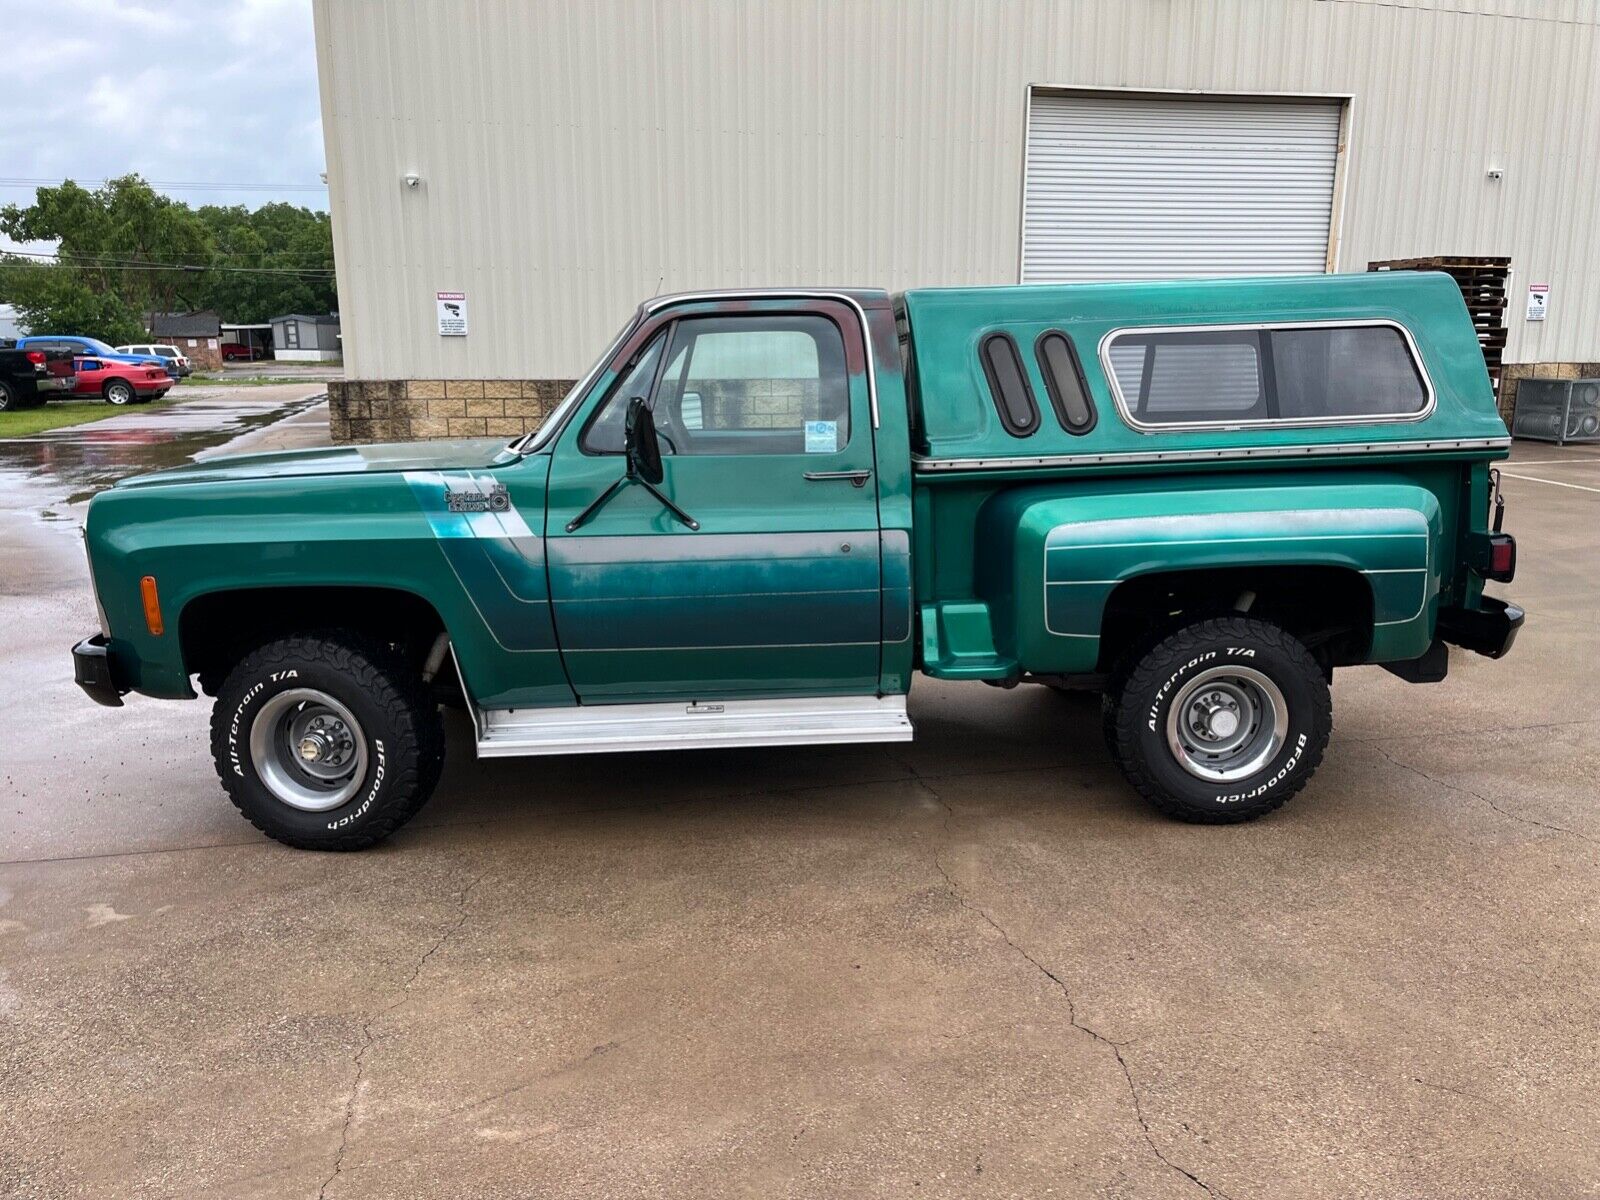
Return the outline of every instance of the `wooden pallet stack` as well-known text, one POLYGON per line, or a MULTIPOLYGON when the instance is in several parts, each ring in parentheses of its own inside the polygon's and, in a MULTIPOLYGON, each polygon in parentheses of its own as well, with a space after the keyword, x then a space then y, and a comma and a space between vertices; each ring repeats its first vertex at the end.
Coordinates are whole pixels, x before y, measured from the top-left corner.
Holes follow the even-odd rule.
POLYGON ((1368 271, 1406 270, 1437 271, 1450 275, 1460 289, 1474 325, 1493 387, 1498 399, 1504 353, 1508 332, 1505 321, 1510 265, 1510 257, 1429 256, 1423 257, 1369 262, 1368 271))

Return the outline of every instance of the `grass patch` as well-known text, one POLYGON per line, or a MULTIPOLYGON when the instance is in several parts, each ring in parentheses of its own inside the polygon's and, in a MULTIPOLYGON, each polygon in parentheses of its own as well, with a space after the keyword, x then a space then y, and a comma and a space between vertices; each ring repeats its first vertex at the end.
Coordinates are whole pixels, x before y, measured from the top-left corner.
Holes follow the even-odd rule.
POLYGON ((294 383, 317 382, 297 376, 271 376, 267 375, 243 376, 218 374, 212 375, 195 373, 178 381, 178 386, 235 387, 253 387, 294 383))
POLYGON ((145 411, 155 407, 164 407, 166 401, 153 401, 146 404, 123 406, 115 406, 100 400, 74 400, 45 403, 41 406, 14 411, 0 412, 0 439, 28 436, 54 429, 90 423, 123 413, 145 411))

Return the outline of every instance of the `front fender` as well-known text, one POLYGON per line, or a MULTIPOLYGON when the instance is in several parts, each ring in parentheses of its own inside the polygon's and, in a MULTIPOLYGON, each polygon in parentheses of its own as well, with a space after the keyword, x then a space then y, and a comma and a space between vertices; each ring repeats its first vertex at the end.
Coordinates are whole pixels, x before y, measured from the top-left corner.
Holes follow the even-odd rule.
POLYGON ((108 490, 92 503, 86 530, 96 581, 111 636, 109 651, 132 688, 163 698, 193 696, 180 639, 182 613, 202 596, 254 589, 375 588, 412 593, 432 606, 442 619, 473 696, 513 705, 571 704, 550 621, 542 548, 544 460, 536 458, 509 481, 513 506, 505 513, 452 514, 445 506, 446 491, 495 481, 482 471, 411 472, 191 483, 108 490), (156 577, 166 628, 158 636, 147 631, 138 585, 145 574, 156 577))
POLYGON ((1305 484, 1241 484, 1236 480, 1146 491, 1029 488, 995 497, 980 516, 979 582, 995 618, 997 643, 1029 672, 1088 673, 1097 668, 1106 602, 1118 584, 1150 573, 1248 567, 1327 566, 1359 572, 1372 590, 1373 622, 1370 662, 1417 658, 1430 644, 1442 578, 1442 517, 1436 497, 1427 489, 1401 481, 1352 481, 1305 484))

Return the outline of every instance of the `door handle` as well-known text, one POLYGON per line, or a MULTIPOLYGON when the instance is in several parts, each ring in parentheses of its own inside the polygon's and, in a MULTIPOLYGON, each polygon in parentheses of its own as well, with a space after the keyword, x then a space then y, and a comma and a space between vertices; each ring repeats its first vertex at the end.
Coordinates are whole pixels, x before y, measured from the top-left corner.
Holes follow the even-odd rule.
POLYGON ((804 478, 808 481, 848 480, 856 488, 864 487, 871 474, 871 470, 860 470, 830 471, 804 471, 804 478))

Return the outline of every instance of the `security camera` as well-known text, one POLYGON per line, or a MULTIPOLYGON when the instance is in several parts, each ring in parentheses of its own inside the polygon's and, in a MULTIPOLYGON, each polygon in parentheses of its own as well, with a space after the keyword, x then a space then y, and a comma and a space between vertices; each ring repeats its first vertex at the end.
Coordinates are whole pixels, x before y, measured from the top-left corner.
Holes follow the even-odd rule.
POLYGON ((403 176, 403 181, 407 188, 414 189, 420 186, 421 178, 418 174, 414 173, 408 173, 403 176))

